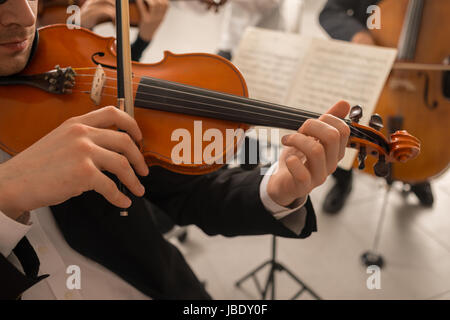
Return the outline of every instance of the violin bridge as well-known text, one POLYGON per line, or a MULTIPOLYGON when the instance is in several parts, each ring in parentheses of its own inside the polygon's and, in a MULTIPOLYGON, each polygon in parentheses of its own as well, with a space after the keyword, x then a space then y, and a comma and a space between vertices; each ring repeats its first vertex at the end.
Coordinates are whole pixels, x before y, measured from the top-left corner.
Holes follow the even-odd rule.
POLYGON ((97 65, 96 71, 93 80, 90 95, 91 100, 97 105, 99 105, 101 101, 103 89, 106 81, 106 75, 101 65, 97 65))

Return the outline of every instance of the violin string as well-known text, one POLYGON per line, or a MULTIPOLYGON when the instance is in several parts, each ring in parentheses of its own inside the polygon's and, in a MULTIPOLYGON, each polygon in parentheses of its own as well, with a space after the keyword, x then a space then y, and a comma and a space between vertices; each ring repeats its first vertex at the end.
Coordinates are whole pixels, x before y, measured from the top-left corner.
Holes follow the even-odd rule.
MULTIPOLYGON (((151 95, 156 96, 162 98, 169 98, 182 101, 185 102, 190 102, 190 100, 182 99, 177 98, 173 96, 164 96, 151 93, 143 92, 140 94, 147 95, 151 95)), ((233 110, 235 109, 231 107, 221 106, 210 104, 198 101, 195 101, 196 104, 205 105, 205 106, 214 107, 219 107, 224 108, 229 110, 233 110)), ((241 110, 241 112, 250 112, 254 114, 261 115, 258 113, 252 112, 249 110, 241 110)), ((108 88, 115 89, 115 87, 113 86, 106 86, 105 84, 104 88, 108 88)), ((298 114, 294 113, 291 114, 294 116, 299 116, 298 114)), ((278 116, 273 116, 276 118, 282 119, 284 118, 282 118, 278 116)), ((145 102, 151 102, 151 100, 149 100, 145 102)), ((197 95, 198 97, 202 97, 203 96, 197 95)), ((268 110, 270 109, 265 109, 266 110, 270 111, 268 110)), ((288 118, 286 118, 283 119, 287 119, 288 118)))
MULTIPOLYGON (((363 138, 370 141, 375 141, 372 137, 368 135, 364 132, 353 126, 349 126, 351 130, 352 135, 358 137, 363 138)), ((277 117, 281 120, 286 121, 291 121, 292 117, 291 118, 287 118, 277 117)), ((183 106, 166 104, 166 106, 176 107, 181 108, 179 107, 183 108, 183 106)), ((151 104, 152 100, 140 100, 140 101, 151 104)), ((104 86, 115 90, 117 88, 113 86, 104 86)), ((170 98, 174 98, 171 96, 161 96, 159 97, 170 98)), ((292 116, 297 116, 299 115, 297 114, 292 114, 292 116)), ((90 83, 81 83, 83 84, 90 85, 90 83)), ((210 106, 217 107, 216 105, 208 105, 210 106)), ((261 114, 257 113, 258 117, 261 114)), ((253 119, 249 119, 250 122, 253 119)), ((111 95, 109 96, 113 96, 115 95, 111 95)), ((85 92, 88 93, 90 92, 85 92)), ((298 123, 300 122, 295 122, 298 123)))
MULTIPOLYGON (((300 122, 304 121, 304 119, 295 119, 287 117, 274 116, 270 116, 271 119, 276 119, 282 121, 289 122, 292 126, 300 122)), ((193 108, 178 104, 170 103, 165 103, 158 101, 158 105, 164 105, 169 107, 173 107, 182 108, 188 110, 200 110, 197 108, 193 108)), ((246 119, 250 121, 256 117, 249 117, 249 115, 261 115, 250 110, 238 111, 241 113, 243 117, 247 115, 246 119)), ((211 114, 212 113, 222 115, 225 113, 216 108, 216 110, 206 109, 199 109, 206 111, 211 114)), ((187 100, 179 99, 175 98, 171 96, 158 95, 154 94, 154 96, 161 98, 169 98, 175 100, 181 101, 182 102, 187 100)), ((197 102, 196 100, 195 105, 201 105, 213 107, 218 107, 215 105, 209 104, 202 102, 197 102)), ((147 99, 137 99, 134 101, 139 101, 143 102, 150 105, 153 100, 147 99)), ((220 107, 230 110, 233 108, 224 107, 220 107)), ((114 97, 114 95, 109 94, 103 94, 114 97)), ((151 95, 153 94, 143 93, 145 95, 151 95)), ((85 93, 89 93, 86 90, 85 93)))
MULTIPOLYGON (((180 92, 185 94, 187 93, 183 91, 150 85, 138 82, 133 82, 133 84, 140 86, 153 88, 158 89, 166 89, 171 90, 174 92, 180 92)), ((293 115, 298 115, 298 109, 286 106, 276 105, 276 106, 284 111, 289 113, 289 112, 293 115)), ((175 84, 180 87, 189 88, 193 87, 184 84, 167 81, 162 80, 150 77, 141 77, 144 79, 150 79, 156 81, 170 83, 175 84)), ((321 114, 305 110, 302 110, 301 113, 307 117, 308 115, 314 118, 320 118, 321 114)), ((362 131, 355 127, 349 127, 355 129, 368 138, 371 137, 362 131)), ((248 98, 245 99, 258 103, 268 103, 266 102, 248 98)), ((273 111, 270 107, 258 107, 264 110, 273 111)), ((243 103, 237 103, 243 106, 249 106, 254 107, 254 105, 243 103)), ((113 81, 116 81, 116 78, 112 77, 107 77, 105 78, 113 81)), ((82 69, 97 69, 97 67, 88 67, 82 69)), ((225 93, 220 93, 226 96, 233 96, 225 93)), ((112 86, 108 86, 109 88, 116 89, 116 88, 112 86)), ((206 96, 205 97, 214 99, 214 97, 206 96)), ((234 96, 238 98, 246 98, 244 97, 234 96)), ((89 74, 86 76, 95 76, 89 74)), ((234 105, 236 103, 233 101, 234 105)))
MULTIPOLYGON (((167 88, 158 86, 145 84, 136 82, 132 83, 141 86, 149 87, 157 89, 161 89, 176 92, 180 92, 184 94, 188 94, 195 95, 201 98, 206 97, 210 99, 218 99, 223 101, 223 99, 208 96, 204 96, 199 94, 188 93, 180 90, 172 89, 167 88)), ((277 107, 281 107, 281 112, 290 114, 292 116, 299 116, 298 109, 277 105, 277 107)), ((354 133, 355 131, 360 134, 364 137, 369 140, 373 140, 373 138, 368 135, 364 132, 355 127, 350 126, 354 133)), ((320 117, 320 114, 308 111, 304 112, 303 111, 301 116, 306 117, 311 116, 314 118, 320 117)), ((232 104, 240 104, 241 106, 254 107, 256 106, 251 104, 241 102, 237 102, 233 101, 232 104)), ((255 107, 266 111, 273 112, 274 110, 269 107, 259 106, 255 107)), ((186 88, 191 88, 193 87, 177 83, 169 82, 179 86, 183 86, 186 88)), ((76 74, 82 76, 94 77, 94 75, 88 74, 76 74)), ((107 77, 105 78, 116 82, 116 79, 112 77, 107 77)), ((255 100, 249 99, 247 100, 262 103, 266 102, 255 100)), ((112 86, 104 86, 112 89, 116 90, 116 87, 112 86)), ((162 80, 151 78, 146 79, 152 79, 156 81, 160 81, 162 80)), ((287 118, 278 117, 279 119, 288 120, 287 118)), ((166 98, 175 98, 172 96, 166 96, 166 98)), ((214 107, 219 107, 216 105, 208 105, 214 107)), ((91 67, 90 69, 96 69, 96 67, 91 67)), ((233 95, 229 95, 224 94, 222 95, 229 96, 233 95)), ((243 97, 234 96, 235 97, 241 98, 243 97)), ((189 99, 184 101, 190 101, 189 99)), ((90 68, 83 68, 88 69, 90 68)), ((152 101, 145 101, 148 102, 152 101)))
MULTIPOLYGON (((165 105, 171 107, 178 107, 182 108, 186 110, 197 110, 199 109, 184 106, 180 105, 176 105, 169 103, 163 103, 159 102, 160 105, 165 105)), ((252 118, 248 116, 241 116, 240 119, 243 123, 247 122, 245 120, 251 121, 252 118)), ((217 115, 216 117, 212 116, 215 114, 220 115, 223 113, 217 111, 211 110, 207 111, 210 113, 213 118, 217 118, 217 115)), ((148 101, 143 99, 137 99, 134 101, 139 101, 143 102, 148 103, 148 101)), ((115 95, 114 95, 110 95, 108 96, 115 97, 115 95)), ((285 120, 292 121, 292 119, 291 119, 287 119, 285 120)), ((90 93, 88 92, 84 91, 86 92, 84 93, 90 93)))
MULTIPOLYGON (((360 136, 369 140, 373 140, 373 138, 357 128, 352 126, 350 126, 350 130, 351 129, 353 134, 358 133, 360 136)), ((298 116, 297 109, 284 107, 289 111, 284 111, 284 113, 288 113, 292 116, 298 116)), ((175 90, 166 88, 143 84, 137 83, 133 83, 139 85, 152 87, 153 88, 168 90, 171 90, 176 92, 180 92, 179 90, 175 90)), ((265 111, 274 111, 269 108, 263 107, 257 107, 264 110, 265 111)), ((316 118, 320 116, 320 114, 311 112, 308 113, 311 114, 316 118)), ((112 86, 104 86, 115 90, 116 90, 116 87, 112 86)), ((285 118, 277 117, 280 119, 285 120, 289 120, 289 118, 285 118)), ((175 98, 172 96, 163 96, 166 98, 175 98)), ((115 78, 107 77, 108 78, 112 80, 116 80, 115 78)), ((244 104, 248 106, 254 107, 255 106, 248 104, 244 104)), ((151 103, 153 101, 149 100, 148 99, 147 103, 151 103)), ((214 107, 219 107, 216 105, 208 105, 214 107)), ((205 96, 197 95, 200 97, 204 97, 205 96)), ((257 113, 255 113, 259 116, 261 114, 257 113)), ((184 100, 189 102, 191 101, 189 100, 184 100)), ((89 76, 94 76, 92 75, 86 75, 89 76)), ((87 84, 91 85, 90 83, 86 83, 87 84)), ((84 84, 84 83, 80 83, 80 84, 84 84)), ((183 92, 181 93, 185 93, 187 92, 183 92)), ((213 97, 209 97, 207 98, 211 98, 213 97)), ((148 93, 143 93, 146 94, 148 93)), ((182 106, 177 106, 180 107, 182 106)))
MULTIPOLYGON (((157 89, 166 89, 170 90, 174 92, 179 92, 185 94, 191 94, 193 93, 188 93, 184 91, 174 89, 170 89, 153 85, 150 85, 138 82, 133 82, 133 84, 138 86, 149 87, 157 89)), ((191 86, 187 85, 168 81, 164 81, 162 80, 149 77, 141 77, 144 79, 150 79, 156 81, 164 82, 174 84, 182 88, 198 88, 191 86)), ((221 95, 231 97, 239 98, 243 98, 253 102, 260 103, 271 104, 267 102, 257 100, 233 95, 220 92, 221 95)), ((299 109, 294 108, 280 105, 276 105, 278 108, 283 109, 287 112, 292 112, 296 114, 299 114, 299 109)), ((317 118, 321 116, 321 114, 305 110, 302 110, 301 113, 308 115, 312 118, 317 118)), ((110 77, 104 77, 109 80, 116 81, 116 78, 110 77)), ((86 74, 82 74, 82 76, 87 76, 94 77, 94 75, 86 74)), ((240 105, 250 105, 240 101, 240 105)), ((204 97, 213 98, 205 95, 204 97)), ((266 108, 267 110, 271 110, 270 108, 266 108)), ((208 89, 203 89, 206 90, 208 89)))
MULTIPOLYGON (((350 129, 353 135, 354 136, 367 139, 368 140, 372 142, 373 138, 357 128, 350 125, 350 129)), ((169 107, 173 107, 182 108, 188 110, 197 110, 199 109, 191 108, 182 105, 178 105, 167 103, 163 103, 159 102, 159 104, 161 104, 165 105, 169 107)), ((296 125, 300 122, 295 119, 290 118, 286 117, 285 118, 281 117, 278 117, 280 120, 289 122, 292 126, 296 125)), ((152 102, 152 100, 137 99, 134 101, 140 101, 149 104, 153 103, 152 102)), ((116 95, 103 93, 103 97, 104 96, 116 97, 116 95)), ((76 91, 75 89, 75 92, 85 93, 86 94, 90 94, 90 91, 76 91)), ((209 113, 222 114, 224 114, 220 112, 216 112, 209 110, 208 111, 209 113)), ((250 117, 248 117, 245 119, 251 122, 254 118, 250 117)), ((168 96, 161 96, 159 97, 166 98, 172 98, 174 97, 168 96)), ((114 87, 110 87, 114 89, 116 88, 114 87)))
MULTIPOLYGON (((151 87, 157 89, 166 89, 168 88, 150 85, 138 82, 133 82, 132 84, 141 86, 146 87, 151 87)), ((301 112, 309 115, 314 118, 320 117, 321 114, 305 110, 302 110, 301 112)), ((297 115, 299 110, 294 108, 278 105, 276 106, 284 108, 288 111, 293 112, 297 115)), ((191 86, 180 83, 165 81, 170 83, 175 84, 180 87, 187 88, 196 88, 191 86)), ((141 77, 144 79, 149 79, 162 82, 164 81, 159 79, 148 77, 141 77)), ((82 76, 94 77, 94 74, 76 74, 82 76)), ((257 102, 268 103, 266 102, 248 98, 245 99, 252 101, 257 102)), ((105 79, 116 81, 117 79, 113 77, 105 77, 105 79)), ((187 93, 179 90, 172 89, 168 89, 174 91, 172 92, 176 92, 187 93)), ((233 96, 233 95, 228 94, 220 92, 222 94, 228 96, 233 96)), ((238 98, 246 98, 244 97, 234 96, 238 98)), ((111 88, 116 89, 116 87, 108 86, 111 88)), ((94 67, 89 67, 92 69, 97 69, 94 67)), ((83 69, 89 69, 88 67, 83 69)), ((209 96, 204 96, 209 98, 209 96)), ((206 90, 208 89, 203 89, 206 90)))

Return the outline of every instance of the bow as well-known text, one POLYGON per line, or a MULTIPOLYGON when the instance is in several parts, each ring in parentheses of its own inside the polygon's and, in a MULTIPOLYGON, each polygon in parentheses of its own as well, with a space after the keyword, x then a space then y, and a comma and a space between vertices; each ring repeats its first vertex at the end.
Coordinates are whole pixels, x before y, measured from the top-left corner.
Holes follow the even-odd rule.
MULTIPOLYGON (((130 41, 129 0, 116 0, 116 37, 117 41, 116 45, 117 49, 117 88, 118 108, 123 111, 124 111, 134 118, 133 86, 132 79, 131 51, 130 41)), ((119 181, 119 188, 122 192, 126 189, 119 181)), ((122 210, 120 214, 127 217, 128 213, 126 210, 122 210)))

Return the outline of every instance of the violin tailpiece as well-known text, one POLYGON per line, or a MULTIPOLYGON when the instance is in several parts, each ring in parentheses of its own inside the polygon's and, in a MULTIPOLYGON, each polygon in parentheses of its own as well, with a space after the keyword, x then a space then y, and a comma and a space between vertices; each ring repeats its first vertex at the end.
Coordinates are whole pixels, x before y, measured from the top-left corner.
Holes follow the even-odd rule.
POLYGON ((0 85, 25 85, 35 87, 47 92, 54 94, 72 94, 72 89, 75 85, 75 78, 76 74, 74 70, 70 67, 65 68, 61 68, 57 65, 54 70, 49 71, 45 73, 38 74, 32 75, 15 75, 7 77, 0 77, 0 85))

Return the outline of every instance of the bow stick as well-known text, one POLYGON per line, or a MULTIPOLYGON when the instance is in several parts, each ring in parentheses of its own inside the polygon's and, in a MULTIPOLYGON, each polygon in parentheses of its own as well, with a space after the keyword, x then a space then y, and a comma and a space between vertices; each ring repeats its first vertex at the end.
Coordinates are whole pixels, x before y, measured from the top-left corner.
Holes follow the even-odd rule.
MULTIPOLYGON (((116 0, 116 21, 117 71, 117 86, 118 108, 127 113, 132 117, 134 117, 133 87, 132 78, 131 51, 130 41, 129 0, 116 0)), ((119 189, 122 193, 126 189, 120 181, 119 184, 119 189)), ((121 216, 128 216, 128 211, 123 209, 120 213, 121 216)))

